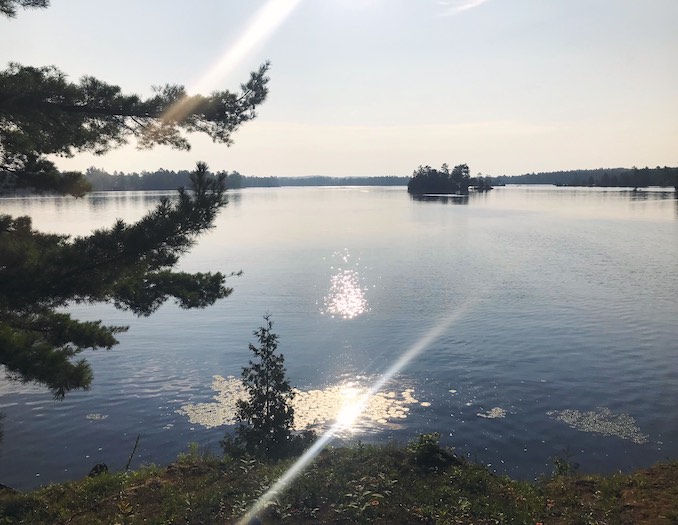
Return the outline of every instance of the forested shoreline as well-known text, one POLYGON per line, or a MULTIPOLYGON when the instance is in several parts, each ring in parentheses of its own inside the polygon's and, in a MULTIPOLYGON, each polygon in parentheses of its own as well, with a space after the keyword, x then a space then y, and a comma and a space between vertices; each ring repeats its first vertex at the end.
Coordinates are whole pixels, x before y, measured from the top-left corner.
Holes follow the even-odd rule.
MULTIPOLYGON (((499 186, 509 184, 551 184, 559 186, 604 187, 643 187, 654 186, 678 188, 678 167, 664 167, 651 168, 604 168, 532 173, 518 175, 478 176, 489 185, 499 186)), ((316 186, 407 186, 413 176, 383 176, 341 177, 318 176, 298 177, 260 177, 243 175, 237 171, 222 171, 211 174, 215 176, 224 175, 227 188, 236 189, 255 187, 316 186)), ((89 167, 84 174, 93 191, 175 190, 179 187, 190 187, 190 171, 160 169, 153 172, 146 171, 127 173, 115 171, 111 174, 99 168, 89 167)))
MULTIPOLYGON (((89 167, 85 173, 85 178, 91 185, 93 191, 174 190, 180 187, 190 187, 190 170, 179 170, 179 171, 160 169, 154 172, 128 173, 115 171, 113 175, 99 168, 89 167)), ((245 176, 236 171, 218 171, 210 175, 218 177, 223 175, 228 189, 236 189, 253 187, 312 186, 339 186, 343 185, 366 186, 406 186, 410 177, 385 176, 381 177, 333 177, 321 176, 299 177, 263 177, 245 176)))
POLYGON ((491 178, 495 184, 552 184, 562 186, 617 187, 675 186, 678 191, 678 167, 670 167, 666 166, 653 168, 646 167, 639 168, 635 167, 629 168, 608 168, 569 170, 550 172, 528 173, 520 175, 503 175, 491 178))

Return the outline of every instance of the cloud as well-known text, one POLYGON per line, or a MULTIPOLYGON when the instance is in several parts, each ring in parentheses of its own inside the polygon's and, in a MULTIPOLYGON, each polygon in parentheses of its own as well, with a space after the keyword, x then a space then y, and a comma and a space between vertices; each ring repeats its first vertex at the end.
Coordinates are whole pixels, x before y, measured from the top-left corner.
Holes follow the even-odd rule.
POLYGON ((444 7, 444 9, 439 16, 453 16, 480 6, 489 0, 439 0, 439 4, 444 7))

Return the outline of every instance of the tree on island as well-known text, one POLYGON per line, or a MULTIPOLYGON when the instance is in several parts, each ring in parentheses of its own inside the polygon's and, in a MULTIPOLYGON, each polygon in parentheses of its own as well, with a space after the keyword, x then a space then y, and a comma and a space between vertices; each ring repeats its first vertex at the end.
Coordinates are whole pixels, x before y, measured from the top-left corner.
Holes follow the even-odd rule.
POLYGON ((469 193, 469 186, 471 183, 470 170, 467 164, 462 164, 455 166, 451 172, 447 164, 443 164, 439 171, 429 166, 420 166, 414 171, 411 179, 408 184, 408 193, 413 194, 454 194, 465 195, 469 193))
MULTIPOLYGON (((93 371, 84 359, 75 360, 84 349, 110 348, 117 343, 115 335, 127 327, 102 325, 101 321, 80 322, 61 310, 69 304, 107 302, 141 316, 149 315, 171 297, 183 308, 203 308, 230 294, 223 273, 189 273, 172 271, 181 255, 189 249, 200 234, 211 228, 218 211, 225 203, 223 177, 208 178, 206 164, 199 163, 192 177, 193 191, 180 190, 177 200, 166 199, 137 223, 127 224, 119 219, 111 228, 98 230, 86 237, 48 234, 33 230, 30 218, 0 215, 0 361, 11 378, 47 385, 58 399, 71 390, 89 388, 93 371)), ((83 150, 100 154, 124 144, 133 136, 143 148, 161 144, 188 150, 189 144, 182 132, 205 132, 218 142, 230 145, 232 132, 255 116, 255 108, 267 98, 267 63, 260 67, 242 87, 242 93, 217 92, 208 97, 186 95, 182 86, 165 86, 147 101, 135 95, 122 95, 120 88, 87 76, 75 85, 54 67, 33 68, 13 64, 0 75, 0 171, 7 186, 66 194, 81 195, 87 188, 80 173, 61 173, 44 157, 49 154, 72 155, 83 150)), ((46 7, 48 1, 0 0, 0 13, 13 17, 17 7, 46 7)))
POLYGON ((477 177, 471 179, 471 184, 475 191, 482 192, 488 191, 493 189, 492 182, 492 178, 488 176, 483 177, 480 172, 477 177))

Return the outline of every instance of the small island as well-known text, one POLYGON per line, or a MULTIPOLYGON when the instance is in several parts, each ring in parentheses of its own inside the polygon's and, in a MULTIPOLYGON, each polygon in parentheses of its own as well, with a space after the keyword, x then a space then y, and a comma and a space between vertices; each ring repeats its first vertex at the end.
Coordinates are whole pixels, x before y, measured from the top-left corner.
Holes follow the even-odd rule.
POLYGON ((436 194, 468 195, 471 189, 475 191, 487 191, 492 189, 491 177, 484 177, 480 174, 473 179, 470 175, 470 167, 466 164, 461 164, 456 166, 450 171, 448 164, 444 163, 439 170, 435 169, 430 166, 419 166, 414 172, 408 184, 408 193, 413 195, 436 194))

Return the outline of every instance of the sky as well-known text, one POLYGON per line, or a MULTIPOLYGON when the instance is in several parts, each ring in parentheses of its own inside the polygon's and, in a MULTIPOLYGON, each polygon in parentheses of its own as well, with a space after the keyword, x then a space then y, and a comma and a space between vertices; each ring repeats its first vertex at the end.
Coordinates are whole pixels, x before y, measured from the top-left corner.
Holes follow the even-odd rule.
POLYGON ((206 136, 189 135, 192 149, 188 152, 161 147, 139 152, 133 144, 98 157, 87 153, 55 160, 59 168, 83 170, 92 166, 116 172, 192 169, 198 159, 207 162, 212 170, 235 170, 250 176, 409 176, 418 165, 469 164, 472 174, 503 175, 585 168, 678 165, 678 0, 199 0, 123 0, 103 2, 88 0, 53 0, 49 9, 20 11, 16 19, 0 18, 0 68, 12 61, 31 66, 56 65, 74 81, 87 74, 121 87, 124 92, 149 96, 153 85, 184 84, 191 94, 226 89, 236 90, 263 61, 271 60, 270 92, 255 121, 245 124, 234 136, 234 145, 215 144, 206 136))

